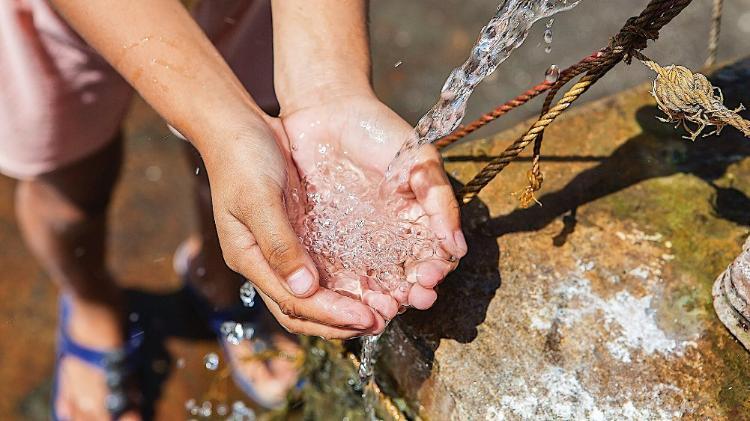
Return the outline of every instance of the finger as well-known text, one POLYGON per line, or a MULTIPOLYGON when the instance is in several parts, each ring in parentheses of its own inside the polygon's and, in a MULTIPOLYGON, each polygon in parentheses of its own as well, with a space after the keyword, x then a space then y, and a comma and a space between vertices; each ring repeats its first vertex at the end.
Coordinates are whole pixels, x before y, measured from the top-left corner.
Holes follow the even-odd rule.
POLYGON ((236 218, 250 229, 265 259, 276 274, 281 278, 288 291, 298 297, 309 297, 318 289, 319 285, 318 273, 313 262, 300 242, 297 235, 289 222, 289 217, 284 203, 283 192, 275 187, 255 187, 252 192, 250 197, 243 198, 242 203, 247 205, 239 207, 233 214, 236 218))
POLYGON ((385 322, 374 324, 369 330, 350 329, 324 325, 313 321, 290 317, 282 312, 279 306, 274 303, 273 299, 260 292, 260 294, 266 303, 269 310, 284 328, 291 333, 322 337, 328 339, 349 339, 362 336, 382 333, 385 327, 385 322))
POLYGON ((301 298, 291 295, 284 286, 276 273, 265 260, 259 248, 255 245, 244 252, 232 256, 232 265, 234 269, 252 280, 259 290, 273 300, 273 304, 268 307, 278 308, 281 313, 293 318, 306 319, 320 324, 337 327, 365 331, 371 330, 378 322, 377 317, 368 306, 358 301, 321 287, 310 297, 301 298))
POLYGON ((414 284, 409 293, 409 304, 415 308, 421 310, 425 310, 431 307, 437 299, 437 293, 433 289, 425 288, 418 284, 414 284))
POLYGON ((362 302, 368 305, 374 309, 386 320, 392 320, 397 314, 399 308, 399 304, 394 298, 389 295, 373 291, 365 291, 362 296, 362 302))
POLYGON ((418 284, 426 288, 433 288, 441 282, 451 271, 455 269, 457 262, 451 262, 439 259, 431 259, 429 260, 416 262, 407 268, 407 280, 412 283, 418 284))
POLYGON ((460 227, 460 217, 458 204, 442 165, 439 156, 434 148, 430 146, 423 152, 422 156, 412 169, 409 182, 416 199, 430 219, 430 227, 440 240, 442 245, 455 257, 463 257, 467 251, 466 241, 460 227))

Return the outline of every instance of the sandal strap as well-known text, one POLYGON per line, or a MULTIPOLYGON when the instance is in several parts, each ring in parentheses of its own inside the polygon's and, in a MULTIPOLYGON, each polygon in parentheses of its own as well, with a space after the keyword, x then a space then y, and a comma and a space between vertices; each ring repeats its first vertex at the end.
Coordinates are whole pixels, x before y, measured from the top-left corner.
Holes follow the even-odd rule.
POLYGON ((137 327, 132 327, 124 346, 106 350, 94 349, 76 342, 69 334, 67 326, 71 310, 70 296, 62 295, 60 299, 60 316, 58 334, 57 356, 58 361, 65 357, 72 357, 80 360, 104 372, 109 392, 106 403, 108 411, 116 418, 130 408, 126 391, 126 383, 130 374, 141 361, 141 351, 144 340, 144 331, 137 327))

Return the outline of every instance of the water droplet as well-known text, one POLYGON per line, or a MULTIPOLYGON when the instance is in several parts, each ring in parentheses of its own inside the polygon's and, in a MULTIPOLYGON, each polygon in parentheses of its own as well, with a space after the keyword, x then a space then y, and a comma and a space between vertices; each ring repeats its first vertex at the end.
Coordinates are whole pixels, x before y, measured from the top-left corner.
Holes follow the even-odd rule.
POLYGON ((215 353, 211 352, 213 353, 206 354, 204 358, 204 364, 207 370, 214 371, 218 368, 219 364, 219 356, 215 353))
POLYGON ((250 281, 246 281, 240 288, 240 297, 242 302, 245 307, 253 307, 254 303, 254 299, 256 295, 255 289, 253 285, 250 281))
POLYGON ((230 415, 230 419, 240 421, 254 421, 256 418, 255 413, 252 409, 248 407, 241 401, 235 401, 232 405, 232 414, 230 415))
POLYGON ((550 54, 552 51, 552 47, 550 46, 546 46, 544 51, 545 51, 546 54, 550 54))
POLYGON ((198 175, 200 171, 200 167, 196 167, 195 171, 195 175, 198 175))
POLYGON ((553 40, 553 33, 551 29, 546 29, 544 33, 544 42, 547 44, 551 44, 553 40))
POLYGON ((212 405, 210 401, 205 401, 201 406, 200 415, 204 417, 210 417, 212 414, 212 405))
POLYGON ((223 336, 229 344, 234 345, 239 345, 244 338, 245 331, 242 324, 236 322, 230 321, 222 323, 220 330, 223 336))
POLYGON ((558 66, 553 64, 547 70, 545 74, 545 80, 549 83, 554 83, 558 81, 560 74, 560 70, 558 66))
POLYGON ((400 60, 398 61, 394 64, 394 68, 397 68, 403 64, 403 61, 400 60))

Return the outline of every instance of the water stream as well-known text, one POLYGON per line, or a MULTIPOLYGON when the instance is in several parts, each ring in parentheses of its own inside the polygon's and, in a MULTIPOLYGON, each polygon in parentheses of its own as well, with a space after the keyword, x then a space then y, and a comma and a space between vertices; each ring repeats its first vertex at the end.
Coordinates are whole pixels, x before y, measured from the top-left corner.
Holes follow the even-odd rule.
MULTIPOLYGON (((404 276, 404 265, 426 258, 451 258, 439 255, 439 239, 426 227, 404 217, 402 210, 409 205, 393 193, 407 180, 419 147, 446 136, 456 129, 464 117, 468 100, 474 89, 522 44, 534 23, 577 5, 580 0, 506 0, 483 29, 467 60, 451 72, 442 89, 438 101, 420 120, 391 163, 384 179, 366 173, 323 144, 317 169, 304 180, 308 202, 303 220, 297 230, 320 270, 323 285, 338 292, 357 298, 369 304, 390 296, 404 309, 411 286, 404 276)), ((363 338, 359 372, 367 416, 371 419, 376 419, 369 388, 373 375, 378 336, 363 338)), ((557 68, 549 68, 547 78, 556 78, 557 68)), ((551 42, 550 26, 544 40, 551 42)))

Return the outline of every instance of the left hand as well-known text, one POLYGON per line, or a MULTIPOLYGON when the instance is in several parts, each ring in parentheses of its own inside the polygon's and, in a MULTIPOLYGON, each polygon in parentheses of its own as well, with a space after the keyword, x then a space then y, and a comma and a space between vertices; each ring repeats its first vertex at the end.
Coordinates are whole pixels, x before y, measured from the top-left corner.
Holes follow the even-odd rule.
MULTIPOLYGON (((362 169, 383 176, 396 153, 413 130, 410 125, 370 93, 359 93, 354 95, 342 95, 330 97, 316 104, 293 110, 283 110, 281 118, 288 138, 296 146, 292 150, 292 155, 301 177, 311 173, 315 167, 318 144, 328 144, 340 153, 346 153, 346 157, 362 169)), ((401 305, 410 305, 418 309, 426 309, 432 306, 438 296, 434 289, 448 273, 456 268, 459 259, 467 253, 467 246, 460 227, 459 208, 452 189, 443 168, 441 158, 435 147, 427 145, 419 149, 417 161, 411 168, 408 179, 403 186, 398 187, 408 204, 409 216, 419 223, 427 225, 440 241, 443 255, 456 257, 451 261, 436 259, 415 262, 404 269, 408 279, 413 286, 406 297, 389 298, 386 302, 369 303, 386 319, 393 319, 401 305)))

